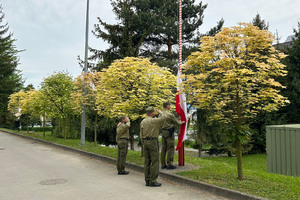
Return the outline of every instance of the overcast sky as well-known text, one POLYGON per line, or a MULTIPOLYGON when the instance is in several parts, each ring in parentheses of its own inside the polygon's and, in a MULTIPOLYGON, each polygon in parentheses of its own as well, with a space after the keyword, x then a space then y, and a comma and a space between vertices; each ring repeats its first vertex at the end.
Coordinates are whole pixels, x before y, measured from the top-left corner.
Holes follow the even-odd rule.
MULTIPOLYGON (((24 80, 26 79, 25 85, 33 84, 37 89, 44 78, 50 75, 55 71, 66 71, 75 77, 81 73, 81 69, 77 61, 77 56, 84 57, 85 34, 86 0, 0 0, 2 4, 5 15, 5 22, 8 22, 10 30, 13 34, 13 38, 17 40, 15 44, 18 50, 26 50, 18 54, 20 58, 20 63, 18 67, 22 72, 24 80)), ((275 33, 277 29, 282 42, 289 36, 293 34, 293 28, 296 28, 299 20, 300 22, 300 0, 202 0, 209 5, 204 14, 204 23, 200 28, 200 32, 205 33, 212 27, 222 18, 225 20, 224 26, 228 27, 236 25, 239 22, 250 22, 258 12, 263 19, 269 22, 269 31, 275 33)), ((89 42, 89 46, 99 49, 105 49, 109 46, 93 36, 91 31, 99 16, 103 21, 114 24, 115 20, 109 0, 90 0, 89 42)))

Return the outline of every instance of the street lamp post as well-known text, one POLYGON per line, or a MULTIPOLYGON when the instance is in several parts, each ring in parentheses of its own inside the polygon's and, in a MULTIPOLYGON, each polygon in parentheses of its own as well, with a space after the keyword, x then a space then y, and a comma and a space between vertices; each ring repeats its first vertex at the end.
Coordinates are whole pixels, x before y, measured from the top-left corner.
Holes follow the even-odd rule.
MULTIPOLYGON (((87 73, 88 70, 87 67, 88 47, 88 40, 89 22, 89 0, 87 0, 86 20, 86 25, 85 42, 85 54, 84 69, 83 88, 83 95, 84 97, 87 95, 86 82, 85 77, 87 73)), ((85 145, 85 135, 86 117, 86 105, 84 101, 83 103, 82 108, 82 112, 81 129, 81 145, 85 145)))

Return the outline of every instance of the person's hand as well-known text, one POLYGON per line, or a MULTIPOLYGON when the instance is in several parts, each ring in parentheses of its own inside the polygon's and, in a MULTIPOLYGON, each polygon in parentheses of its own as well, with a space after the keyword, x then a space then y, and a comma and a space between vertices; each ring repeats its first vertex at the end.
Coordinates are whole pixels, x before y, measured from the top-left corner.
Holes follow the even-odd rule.
POLYGON ((156 109, 156 111, 159 115, 161 112, 161 110, 156 109))

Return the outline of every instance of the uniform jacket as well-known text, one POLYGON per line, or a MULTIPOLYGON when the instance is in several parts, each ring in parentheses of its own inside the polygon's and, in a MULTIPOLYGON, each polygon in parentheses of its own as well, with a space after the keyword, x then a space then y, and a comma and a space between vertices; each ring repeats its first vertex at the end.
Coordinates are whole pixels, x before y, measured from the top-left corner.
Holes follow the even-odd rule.
POLYGON ((129 120, 125 123, 118 124, 116 131, 117 132, 116 136, 116 140, 117 142, 120 138, 124 138, 129 139, 129 134, 130 122, 129 120))
POLYGON ((149 116, 148 116, 144 119, 143 119, 140 125, 140 137, 141 139, 146 138, 158 138, 159 133, 163 123, 165 119, 165 117, 155 118, 153 118, 149 116))
POLYGON ((184 123, 184 122, 181 121, 177 119, 176 118, 173 113, 172 113, 168 110, 164 110, 160 113, 159 117, 163 117, 163 116, 167 119, 163 122, 162 127, 162 129, 169 129, 174 127, 174 124, 176 124, 180 125, 184 123))

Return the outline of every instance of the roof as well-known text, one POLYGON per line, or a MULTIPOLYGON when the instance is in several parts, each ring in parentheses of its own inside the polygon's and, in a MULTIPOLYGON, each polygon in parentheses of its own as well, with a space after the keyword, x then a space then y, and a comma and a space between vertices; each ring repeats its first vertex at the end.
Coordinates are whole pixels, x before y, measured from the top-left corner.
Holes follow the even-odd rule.
POLYGON ((291 35, 289 36, 288 36, 284 43, 288 42, 292 42, 293 40, 294 38, 295 40, 295 35, 291 35))

